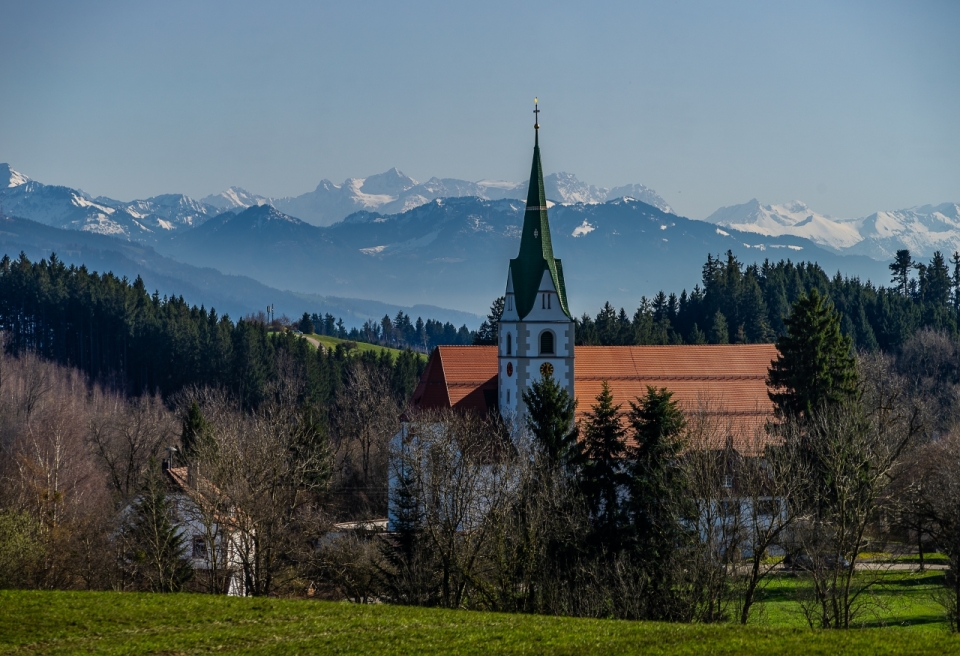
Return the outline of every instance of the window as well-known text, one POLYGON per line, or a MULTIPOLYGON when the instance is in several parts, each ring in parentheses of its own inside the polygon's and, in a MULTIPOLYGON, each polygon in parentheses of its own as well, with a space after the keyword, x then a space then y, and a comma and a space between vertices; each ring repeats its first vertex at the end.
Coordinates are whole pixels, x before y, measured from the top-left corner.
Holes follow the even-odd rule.
POLYGON ((551 302, 552 294, 548 293, 546 294, 547 302, 547 309, 551 309, 551 302))
POLYGON ((513 295, 508 293, 507 298, 507 310, 509 311, 513 311, 513 295))
POLYGON ((192 554, 193 558, 207 558, 207 545, 203 536, 201 535, 194 535, 192 541, 192 554))
POLYGON ((723 483, 723 487, 729 489, 733 487, 733 477, 730 475, 725 475, 724 478, 723 483))
POLYGON ((554 336, 552 332, 548 331, 544 331, 540 337, 540 355, 549 354, 554 354, 554 336))
POLYGON ((541 300, 542 304, 542 309, 546 309, 546 293, 543 293, 542 296, 541 300))
POLYGON ((506 351, 507 355, 512 355, 512 335, 511 333, 507 333, 506 346, 506 351))
POLYGON ((509 388, 506 392, 506 402, 509 406, 510 402, 510 392, 509 388))

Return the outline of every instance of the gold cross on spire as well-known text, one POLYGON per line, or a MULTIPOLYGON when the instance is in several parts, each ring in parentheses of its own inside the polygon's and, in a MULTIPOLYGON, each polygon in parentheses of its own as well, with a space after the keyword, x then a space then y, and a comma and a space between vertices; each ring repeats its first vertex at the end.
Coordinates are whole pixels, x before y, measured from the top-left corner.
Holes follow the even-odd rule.
POLYGON ((535 130, 539 129, 538 115, 540 110, 538 108, 538 99, 539 98, 535 97, 535 110, 534 108, 533 112, 535 115, 535 130))

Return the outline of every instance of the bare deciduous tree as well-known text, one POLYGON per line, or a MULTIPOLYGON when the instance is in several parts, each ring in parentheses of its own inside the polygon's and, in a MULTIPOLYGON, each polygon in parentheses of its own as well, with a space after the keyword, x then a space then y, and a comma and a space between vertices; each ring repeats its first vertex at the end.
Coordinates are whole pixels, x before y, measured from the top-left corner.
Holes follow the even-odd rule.
POLYGON ((827 628, 849 628, 864 609, 865 594, 877 581, 878 577, 854 576, 858 557, 869 539, 868 531, 877 519, 881 501, 905 450, 923 429, 922 410, 915 403, 902 379, 893 370, 887 357, 878 355, 860 358, 861 395, 855 404, 821 410, 801 423, 794 422, 786 426, 785 437, 788 443, 802 445, 804 452, 814 462, 808 482, 797 501, 803 503, 803 519, 796 524, 795 537, 810 559, 808 568, 813 586, 813 597, 803 606, 811 625, 827 628))
POLYGON ((400 409, 395 400, 388 380, 382 374, 367 367, 363 362, 355 361, 350 364, 346 383, 336 395, 332 445, 334 456, 335 475, 334 486, 340 497, 342 510, 357 519, 367 519, 371 516, 385 516, 387 508, 388 457, 390 440, 398 432, 400 409))

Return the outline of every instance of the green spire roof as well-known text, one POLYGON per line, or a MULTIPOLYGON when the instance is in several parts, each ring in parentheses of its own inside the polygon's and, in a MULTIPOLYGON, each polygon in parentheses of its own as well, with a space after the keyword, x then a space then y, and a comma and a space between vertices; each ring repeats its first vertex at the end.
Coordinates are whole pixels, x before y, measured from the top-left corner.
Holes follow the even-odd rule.
POLYGON ((544 270, 549 271, 558 294, 563 312, 570 318, 563 276, 561 261, 554 258, 549 226, 537 129, 535 133, 535 146, 519 254, 510 264, 516 307, 521 320, 534 308, 544 270))

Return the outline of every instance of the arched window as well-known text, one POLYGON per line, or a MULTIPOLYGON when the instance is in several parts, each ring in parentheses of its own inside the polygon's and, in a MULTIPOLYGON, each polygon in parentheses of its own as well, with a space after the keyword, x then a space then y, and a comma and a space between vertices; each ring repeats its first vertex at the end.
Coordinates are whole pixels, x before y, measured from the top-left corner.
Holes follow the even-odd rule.
POLYGON ((506 346, 506 351, 507 355, 512 355, 512 335, 511 333, 507 333, 506 346))
POLYGON ((554 348, 554 336, 552 332, 548 331, 543 331, 540 336, 540 354, 544 355, 548 354, 551 355, 555 353, 554 348))

